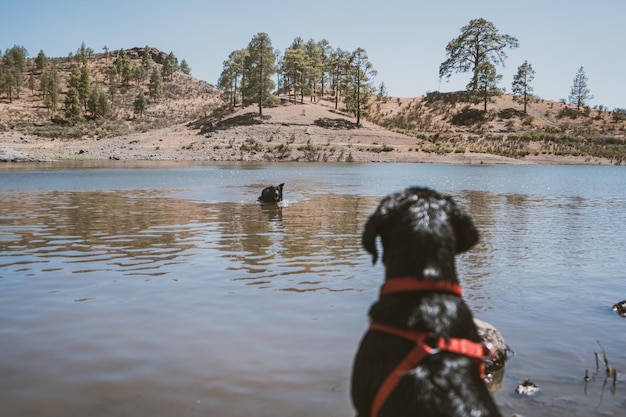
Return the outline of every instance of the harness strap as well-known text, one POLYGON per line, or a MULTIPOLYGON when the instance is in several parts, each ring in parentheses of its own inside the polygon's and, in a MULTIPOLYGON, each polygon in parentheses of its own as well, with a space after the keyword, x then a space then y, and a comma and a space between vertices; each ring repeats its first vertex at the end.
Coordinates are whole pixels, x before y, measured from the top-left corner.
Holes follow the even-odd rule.
POLYGON ((379 388, 372 404, 370 416, 377 417, 380 410, 401 379, 410 371, 419 365, 428 355, 435 354, 441 351, 445 351, 465 356, 476 362, 480 366, 481 377, 484 373, 484 359, 491 353, 485 345, 465 339, 457 338, 451 338, 447 340, 441 337, 437 338, 426 332, 414 330, 403 329, 379 323, 373 322, 370 326, 370 330, 381 331, 414 342, 415 346, 391 372, 379 388))

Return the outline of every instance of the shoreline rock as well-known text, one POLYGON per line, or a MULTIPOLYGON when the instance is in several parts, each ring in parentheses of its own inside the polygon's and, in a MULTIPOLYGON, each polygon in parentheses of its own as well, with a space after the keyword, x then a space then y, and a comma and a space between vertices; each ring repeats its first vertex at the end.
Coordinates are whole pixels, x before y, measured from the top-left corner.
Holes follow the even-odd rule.
POLYGON ((27 162, 51 162, 54 160, 42 158, 10 148, 0 148, 0 162, 10 163, 27 162))

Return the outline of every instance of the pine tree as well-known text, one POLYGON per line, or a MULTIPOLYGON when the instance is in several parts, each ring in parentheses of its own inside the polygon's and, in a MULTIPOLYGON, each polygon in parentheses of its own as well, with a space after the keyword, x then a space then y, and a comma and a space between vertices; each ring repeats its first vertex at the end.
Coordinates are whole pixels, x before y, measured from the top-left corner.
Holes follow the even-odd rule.
POLYGON ((97 109, 98 113, 101 117, 109 117, 112 112, 111 104, 104 90, 100 88, 99 90, 98 97, 97 109))
POLYGON ((143 55, 142 58, 142 65, 141 65, 146 72, 147 73, 150 67, 153 65, 152 54, 151 48, 147 45, 146 45, 144 49, 143 55))
POLYGON ((116 80, 117 76, 117 71, 115 66, 111 66, 108 71, 108 91, 112 101, 117 91, 117 84, 116 80))
POLYGON ((588 86, 588 79, 586 75, 582 66, 581 66, 577 72, 573 81, 570 93, 569 100, 571 104, 576 104, 578 110, 580 111, 581 106, 585 106, 589 100, 594 99, 588 86))
POLYGON ((106 117, 110 114, 111 110, 109 102, 106 96, 106 94, 102 88, 97 88, 92 90, 89 96, 88 103, 88 109, 94 118, 102 117, 106 117))
POLYGON ((163 77, 160 71, 157 67, 154 67, 153 71, 150 78, 149 87, 149 94, 152 99, 157 101, 164 96, 163 87, 163 77))
POLYGON ((488 62, 484 62, 478 69, 477 74, 477 88, 473 90, 473 80, 467 88, 469 91, 473 91, 483 102, 484 106, 484 112, 487 113, 487 104, 493 96, 502 95, 502 90, 497 87, 497 83, 501 80, 502 76, 497 74, 496 70, 494 65, 488 62))
POLYGON ((185 59, 181 60, 180 69, 184 74, 189 75, 190 75, 191 69, 185 59))
POLYGON ((81 72, 79 67, 75 65, 74 65, 71 70, 69 76, 68 74, 67 82, 68 90, 69 88, 73 88, 77 91, 77 93, 80 88, 81 80, 81 72))
POLYGON ((250 102, 258 104, 259 116, 262 120, 263 115, 262 113, 263 105, 267 103, 270 99, 272 90, 274 89, 275 85, 271 77, 276 71, 276 56, 269 37, 266 33, 259 33, 252 38, 247 48, 248 54, 246 61, 243 90, 245 99, 250 102))
POLYGON ((84 65, 88 64, 87 63, 87 50, 86 46, 84 42, 82 42, 80 47, 78 48, 76 53, 75 56, 78 62, 83 64, 84 65))
POLYGON ((87 110, 87 102, 92 88, 91 83, 90 76, 90 72, 87 66, 84 64, 80 70, 80 78, 78 90, 80 100, 83 105, 85 110, 87 110))
POLYGON ((290 47, 286 50, 283 58, 281 62, 281 69, 284 79, 284 87, 287 91, 289 97, 291 97, 291 92, 293 89, 294 102, 297 95, 301 96, 299 101, 303 104, 305 92, 307 76, 311 64, 311 60, 305 49, 304 44, 301 37, 295 38, 290 47))
POLYGON ((349 64, 350 55, 348 51, 344 51, 339 48, 331 53, 331 84, 335 98, 335 110, 338 110, 338 106, 340 95, 343 95, 343 87, 345 84, 345 80, 347 76, 347 71, 349 64))
POLYGON ((312 38, 303 46, 308 57, 309 62, 307 67, 305 76, 306 78, 306 84, 307 92, 310 96, 313 102, 317 101, 317 90, 322 78, 322 52, 318 44, 312 38))
POLYGON ((386 102, 388 97, 388 91, 386 85, 382 81, 379 85, 376 99, 379 101, 383 101, 386 102))
POLYGON ((59 99, 59 88, 58 73, 55 67, 47 70, 42 74, 41 84, 41 88, 43 99, 44 104, 53 111, 56 111, 58 105, 59 99))
POLYGON ((174 55, 172 51, 165 60, 162 69, 163 77, 169 77, 171 81, 172 77, 173 79, 173 75, 177 70, 178 72, 178 61, 176 57, 174 55))
POLYGON ((330 79, 331 64, 331 60, 332 48, 330 44, 326 39, 323 39, 317 43, 321 54, 321 75, 320 79, 321 95, 323 98, 324 94, 324 90, 327 80, 330 79))
POLYGON ((2 59, 2 64, 4 68, 4 87, 10 102, 12 102, 13 96, 14 91, 18 100, 23 80, 23 75, 26 70, 26 58, 29 54, 25 48, 17 45, 9 49, 8 49, 2 59))
POLYGON ((29 81, 28 83, 30 91, 31 89, 31 94, 33 94, 35 89, 35 76, 33 71, 31 71, 29 77, 29 81))
POLYGON ((136 97, 134 103, 134 110, 135 114, 140 114, 138 115, 143 116, 143 114, 147 107, 147 101, 143 92, 144 91, 140 91, 136 97))
POLYGON ((533 88, 530 84, 534 78, 535 72, 530 64, 526 60, 522 65, 520 65, 512 83, 512 87, 513 99, 517 102, 523 103, 523 112, 527 114, 527 105, 533 98, 532 91, 533 93, 533 88))
POLYGON ((357 119, 357 126, 360 126, 361 116, 367 113, 370 106, 370 99, 374 90, 371 79, 377 74, 368 58, 366 51, 362 48, 357 48, 350 56, 344 82, 346 93, 344 101, 348 110, 354 113, 357 119))
POLYGON ((243 84, 243 79, 245 67, 245 64, 248 53, 246 49, 242 49, 231 52, 229 55, 228 60, 224 61, 222 72, 218 80, 218 87, 224 91, 223 98, 230 103, 233 108, 237 106, 237 95, 240 94, 241 85, 243 84))
POLYGON ((42 72, 45 70, 48 64, 48 59, 42 49, 40 51, 37 56, 34 60, 36 67, 37 71, 42 72))
POLYGON ((74 122, 79 122, 84 120, 78 91, 75 87, 70 87, 66 96, 65 103, 65 114, 67 118, 74 122))
POLYGON ((114 62, 118 76, 120 77, 120 81, 122 85, 128 85, 130 81, 131 75, 131 70, 130 59, 128 55, 124 49, 120 49, 114 62))
POLYGON ((490 63, 493 67, 497 64, 503 65, 507 56, 505 52, 507 48, 514 49, 519 46, 518 39, 509 35, 501 35, 493 23, 481 18, 472 20, 465 26, 461 28, 461 35, 449 42, 446 47, 447 60, 442 63, 439 70, 440 78, 446 77, 448 80, 453 72, 472 72, 472 78, 467 87, 468 91, 478 91, 480 71, 485 71, 484 63, 490 63))
POLYGON ((135 81, 137 85, 138 85, 142 84, 145 80, 148 74, 148 70, 142 65, 141 66, 137 66, 132 68, 131 73, 131 79, 135 81))

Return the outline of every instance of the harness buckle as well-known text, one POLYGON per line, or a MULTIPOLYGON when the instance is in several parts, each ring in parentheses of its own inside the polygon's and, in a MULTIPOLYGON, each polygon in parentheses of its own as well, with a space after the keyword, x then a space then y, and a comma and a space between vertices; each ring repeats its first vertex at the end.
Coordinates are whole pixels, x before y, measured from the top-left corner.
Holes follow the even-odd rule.
POLYGON ((483 344, 484 351, 483 360, 485 360, 494 356, 495 356, 496 350, 495 346, 490 342, 488 342, 483 344))
POLYGON ((430 355, 434 355, 441 352, 442 350, 439 343, 439 339, 432 335, 428 335, 426 338, 421 341, 417 342, 420 343, 424 346, 424 350, 430 355))

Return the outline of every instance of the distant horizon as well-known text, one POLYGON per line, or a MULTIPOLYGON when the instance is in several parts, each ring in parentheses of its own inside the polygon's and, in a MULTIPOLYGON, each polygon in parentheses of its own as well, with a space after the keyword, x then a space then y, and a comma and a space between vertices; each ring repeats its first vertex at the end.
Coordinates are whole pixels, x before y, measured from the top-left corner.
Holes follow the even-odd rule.
POLYGON ((508 52, 504 67, 498 66, 496 71, 504 77, 498 86, 510 94, 513 75, 525 60, 535 68, 534 94, 543 99, 558 102, 567 100, 577 70, 583 66, 593 98, 588 104, 591 108, 601 105, 610 110, 626 107, 626 83, 621 80, 621 71, 626 65, 626 55, 621 52, 623 18, 626 14, 626 2, 619 0, 603 0, 593 4, 558 1, 529 0, 516 9, 516 2, 505 8, 501 1, 487 0, 470 3, 459 0, 434 4, 424 1, 390 0, 383 6, 371 0, 337 2, 328 0, 318 0, 314 6, 278 0, 259 2, 236 0, 229 2, 180 0, 174 4, 155 4, 146 0, 112 0, 103 5, 68 0, 56 2, 25 0, 3 5, 6 14, 0 29, 1 48, 5 50, 15 45, 24 47, 33 59, 41 49, 48 56, 62 58, 79 48, 82 42, 99 54, 105 44, 110 50, 140 48, 148 45, 186 60, 194 77, 215 86, 230 51, 246 47, 254 35, 260 32, 268 33, 275 49, 284 51, 296 37, 318 41, 326 38, 332 47, 351 51, 359 47, 365 49, 378 75, 373 81, 375 87, 384 81, 390 96, 404 98, 422 96, 431 91, 447 92, 464 91, 470 77, 469 73, 453 74, 449 82, 439 79, 438 67, 445 59, 445 47, 471 19, 482 18, 491 21, 501 33, 517 37, 521 46, 508 52))

